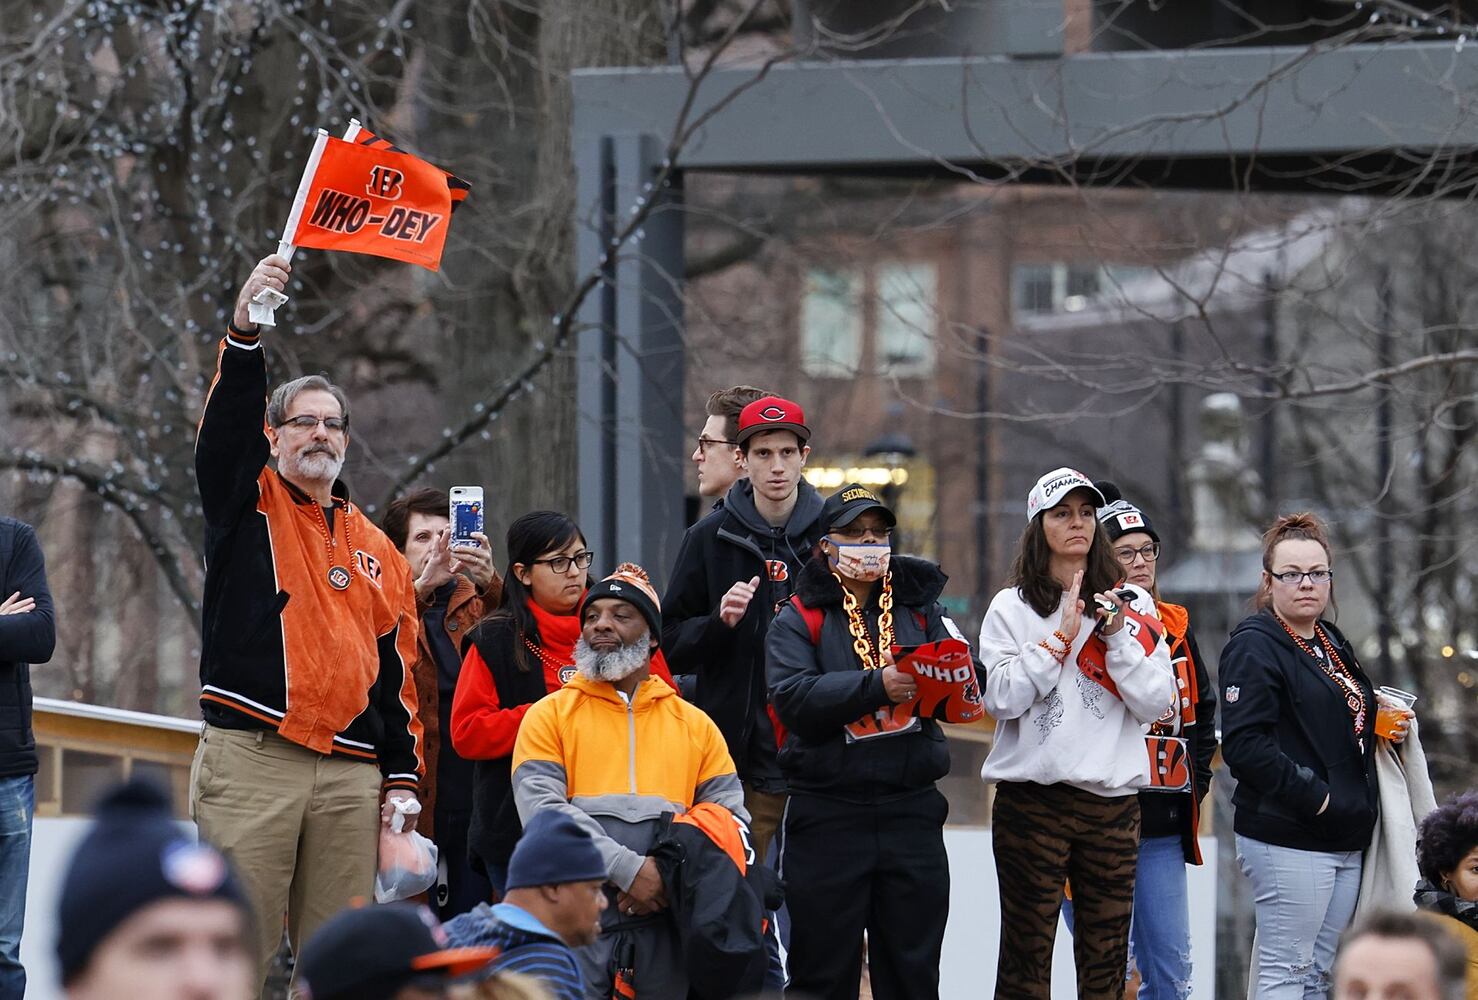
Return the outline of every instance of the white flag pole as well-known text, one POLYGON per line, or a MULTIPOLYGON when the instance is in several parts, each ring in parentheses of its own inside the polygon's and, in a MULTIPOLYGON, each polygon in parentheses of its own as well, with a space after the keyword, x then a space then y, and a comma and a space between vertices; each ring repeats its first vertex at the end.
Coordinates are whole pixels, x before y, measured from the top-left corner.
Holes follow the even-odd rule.
MULTIPOLYGON (((291 238, 297 227, 329 134, 324 129, 318 129, 285 225, 277 249, 278 254, 291 261, 295 251, 291 238)), ((269 289, 262 289, 249 304, 249 319, 258 326, 275 327, 274 310, 289 300, 286 296, 269 289)))
POLYGON ((362 128, 361 122, 356 118, 351 118, 343 136, 343 141, 350 142, 354 141, 362 128))

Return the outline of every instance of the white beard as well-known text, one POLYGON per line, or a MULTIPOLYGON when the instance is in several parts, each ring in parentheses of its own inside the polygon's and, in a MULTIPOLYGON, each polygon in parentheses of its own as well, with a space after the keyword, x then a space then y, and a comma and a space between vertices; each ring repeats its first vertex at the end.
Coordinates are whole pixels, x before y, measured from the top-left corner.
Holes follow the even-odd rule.
POLYGON ((598 653, 581 637, 573 648, 575 665, 580 674, 590 680, 612 683, 625 679, 647 665, 650 657, 650 630, 644 630, 641 636, 633 642, 606 653, 598 653))
POLYGON ((279 471, 291 479, 298 479, 309 482, 325 482, 331 484, 336 481, 342 469, 344 458, 321 450, 310 454, 302 452, 291 454, 284 451, 279 456, 279 471))

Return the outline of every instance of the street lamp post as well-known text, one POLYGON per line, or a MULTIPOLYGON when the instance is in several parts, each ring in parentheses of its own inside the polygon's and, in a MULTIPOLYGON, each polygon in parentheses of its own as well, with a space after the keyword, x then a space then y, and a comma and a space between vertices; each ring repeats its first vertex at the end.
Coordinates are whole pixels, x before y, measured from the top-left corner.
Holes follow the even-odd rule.
MULTIPOLYGON (((902 416, 902 406, 895 403, 889 406, 887 414, 888 428, 864 448, 864 454, 895 473, 918 453, 910 436, 899 426, 902 416)), ((882 486, 879 491, 885 504, 898 516, 898 504, 903 487, 898 476, 890 474, 888 483, 882 486)), ((894 549, 902 548, 902 531, 895 528, 894 549)))

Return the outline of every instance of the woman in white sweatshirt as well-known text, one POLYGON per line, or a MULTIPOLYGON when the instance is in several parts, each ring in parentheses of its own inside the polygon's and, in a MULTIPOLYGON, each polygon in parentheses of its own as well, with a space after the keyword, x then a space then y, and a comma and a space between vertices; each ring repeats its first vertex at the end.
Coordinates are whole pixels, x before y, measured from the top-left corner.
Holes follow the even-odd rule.
POLYGON ((980 658, 986 669, 984 704, 997 723, 993 747, 982 770, 982 781, 997 784, 992 819, 1002 918, 996 998, 1049 998, 1053 943, 1065 880, 1072 880, 1075 914, 1075 956, 1080 999, 1122 998, 1139 836, 1138 789, 1147 783, 1150 768, 1143 731, 1175 702, 1175 682, 1168 646, 1161 640, 1151 595, 1133 587, 1136 618, 1126 615, 1121 570, 1094 514, 1104 499, 1084 474, 1063 467, 1040 478, 1027 499, 1028 526, 1020 541, 1009 586, 994 596, 980 631, 980 658), (1096 609, 1099 599, 1114 607, 1111 613, 1096 609))

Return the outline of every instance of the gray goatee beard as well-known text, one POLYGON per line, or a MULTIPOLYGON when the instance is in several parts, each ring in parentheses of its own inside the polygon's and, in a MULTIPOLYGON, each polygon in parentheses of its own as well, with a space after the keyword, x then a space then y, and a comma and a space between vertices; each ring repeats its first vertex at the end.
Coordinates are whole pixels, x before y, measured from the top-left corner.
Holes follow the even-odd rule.
POLYGON ((579 673, 587 679, 613 683, 629 677, 647 664, 650 656, 650 630, 644 630, 641 636, 631 643, 605 653, 596 652, 582 636, 574 646, 574 663, 579 673))
POLYGON ((279 470, 289 476, 315 482, 326 482, 332 484, 342 471, 343 459, 322 451, 318 451, 311 454, 300 453, 293 455, 283 453, 278 460, 279 470))

